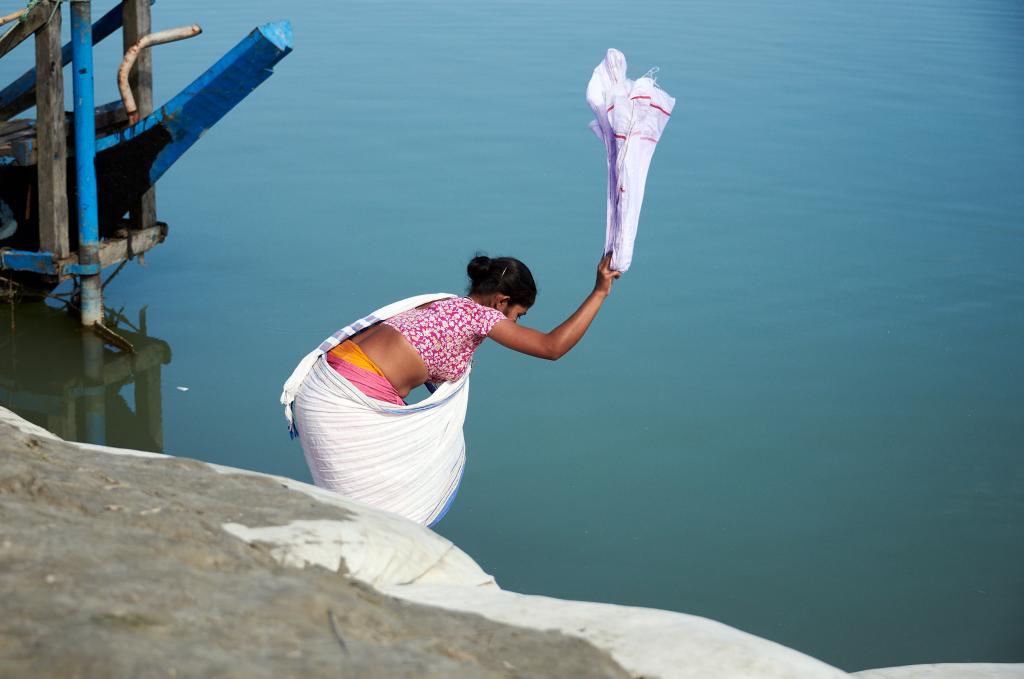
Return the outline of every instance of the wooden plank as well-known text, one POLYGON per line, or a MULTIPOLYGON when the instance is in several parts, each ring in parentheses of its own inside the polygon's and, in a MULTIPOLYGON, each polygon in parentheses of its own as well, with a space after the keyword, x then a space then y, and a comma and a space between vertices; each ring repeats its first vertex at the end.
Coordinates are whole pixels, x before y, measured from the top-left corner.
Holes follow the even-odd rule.
POLYGON ((46 0, 36 7, 45 6, 52 17, 46 25, 37 31, 35 40, 38 83, 36 94, 37 117, 36 124, 37 135, 36 146, 38 189, 38 224, 41 250, 52 252, 57 260, 69 255, 68 204, 66 178, 67 155, 64 100, 64 89, 61 58, 61 11, 59 3, 46 0))
MULTIPOLYGON (((102 239, 100 243, 99 266, 103 269, 146 252, 165 240, 168 230, 167 223, 157 222, 154 226, 140 230, 124 230, 125 237, 102 239)), ((49 253, 30 252, 5 250, 5 260, 9 268, 20 270, 59 274, 60 280, 71 278, 72 274, 67 272, 66 267, 79 264, 77 253, 73 253, 59 261, 54 260, 49 253)))
POLYGON ((5 145, 3 155, 10 157, 9 164, 23 166, 31 166, 36 164, 37 156, 37 149, 35 135, 13 139, 10 143, 5 145))
POLYGON ((22 126, 9 126, 0 130, 0 157, 14 157, 14 152, 13 148, 15 144, 27 142, 34 143, 36 133, 34 121, 24 121, 26 124, 22 126))
POLYGON ((4 122, 0 122, 0 140, 10 135, 20 134, 27 130, 33 130, 35 120, 24 118, 4 122))
MULTIPOLYGON (((8 157, 7 163, 22 166, 36 165, 37 160, 38 146, 34 121, 28 121, 23 125, 13 125, 9 127, 0 127, 0 158, 8 157)), ((128 119, 120 100, 96 107, 95 114, 97 134, 108 134, 113 130, 123 127, 128 119)), ((73 114, 67 113, 65 117, 65 131, 73 128, 73 114)), ((69 151, 65 142, 65 156, 69 151)))
MULTIPOLYGON (((25 18, 14 24, 12 28, 0 37, 0 58, 5 55, 34 33, 47 22, 53 7, 49 2, 41 2, 33 7, 25 18)), ((58 52, 60 47, 58 44, 58 52)))
MULTIPOLYGON (((144 253, 162 242, 166 238, 167 230, 167 224, 157 223, 154 226, 139 230, 132 230, 128 232, 130 239, 130 251, 133 256, 144 253)), ((129 238, 121 238, 105 239, 100 242, 100 265, 104 268, 128 258, 129 252, 129 238)))
POLYGON ((106 134, 110 131, 124 127, 128 119, 122 102, 119 100, 95 107, 95 116, 97 135, 106 134))
MULTIPOLYGON (((132 70, 129 74, 129 84, 136 102, 140 118, 144 118, 153 112, 152 72, 152 49, 146 49, 141 51, 132 70)), ((149 0, 125 0, 123 4, 123 45, 125 52, 140 39, 151 32, 151 16, 149 0)), ((156 210, 155 187, 151 187, 129 208, 129 221, 133 228, 138 229, 148 228, 156 224, 156 210)))

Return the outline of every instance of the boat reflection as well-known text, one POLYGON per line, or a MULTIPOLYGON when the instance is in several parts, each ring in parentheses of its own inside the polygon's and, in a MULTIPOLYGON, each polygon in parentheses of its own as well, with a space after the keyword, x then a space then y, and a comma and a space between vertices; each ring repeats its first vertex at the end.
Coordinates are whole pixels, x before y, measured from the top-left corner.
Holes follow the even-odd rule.
POLYGON ((108 315, 106 323, 133 346, 134 354, 114 348, 80 326, 78 320, 63 310, 40 304, 20 304, 14 307, 4 304, 0 309, 0 405, 68 440, 161 452, 163 447, 161 381, 161 367, 171 362, 171 349, 167 342, 147 336, 144 310, 136 323, 108 315))

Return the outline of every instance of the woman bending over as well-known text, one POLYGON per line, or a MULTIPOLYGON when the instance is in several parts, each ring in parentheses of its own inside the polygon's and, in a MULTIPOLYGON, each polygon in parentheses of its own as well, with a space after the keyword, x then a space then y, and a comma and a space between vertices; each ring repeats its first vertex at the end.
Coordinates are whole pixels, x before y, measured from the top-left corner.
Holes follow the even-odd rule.
POLYGON ((565 321, 547 333, 519 325, 518 321, 534 304, 537 290, 531 271, 518 258, 475 256, 466 267, 471 282, 467 297, 436 295, 437 299, 424 304, 393 304, 335 334, 335 345, 310 369, 295 397, 295 416, 299 435, 316 484, 370 505, 398 513, 431 526, 445 514, 457 489, 466 457, 462 434, 469 366, 474 352, 487 336, 507 348, 537 357, 556 361, 581 340, 621 273, 610 269, 610 253, 599 261, 594 289, 565 321), (416 387, 425 383, 440 390, 421 403, 406 405, 403 399, 416 387))

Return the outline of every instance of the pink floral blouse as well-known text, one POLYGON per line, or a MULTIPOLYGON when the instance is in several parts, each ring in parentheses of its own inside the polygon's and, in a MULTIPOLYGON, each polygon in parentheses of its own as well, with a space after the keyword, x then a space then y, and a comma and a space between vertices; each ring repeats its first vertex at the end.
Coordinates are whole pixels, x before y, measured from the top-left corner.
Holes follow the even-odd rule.
POLYGON ((498 321, 506 320, 506 316, 498 310, 480 305, 468 298, 448 298, 433 303, 423 309, 411 309, 394 316, 382 322, 398 331, 416 348, 423 360, 428 372, 428 380, 432 382, 455 381, 465 373, 475 350, 487 336, 498 321))

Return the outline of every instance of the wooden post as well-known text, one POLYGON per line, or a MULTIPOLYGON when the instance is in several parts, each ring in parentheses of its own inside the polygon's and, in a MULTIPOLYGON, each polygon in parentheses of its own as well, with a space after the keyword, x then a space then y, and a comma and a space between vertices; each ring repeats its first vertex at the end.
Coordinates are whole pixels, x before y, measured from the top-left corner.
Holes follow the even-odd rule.
MULTIPOLYGON (((136 101, 140 117, 144 118, 153 112, 152 71, 152 49, 145 49, 140 53, 129 77, 129 83, 136 101)), ((140 39, 151 32, 151 21, 150 0, 123 0, 123 45, 125 52, 140 39)), ((142 229, 154 226, 156 221, 155 187, 151 187, 130 210, 129 219, 132 229, 142 229)))
POLYGON ((57 259, 63 259, 69 255, 68 205, 66 179, 67 156, 61 46, 61 11, 59 2, 46 1, 42 2, 53 17, 35 33, 37 85, 36 94, 37 118, 37 133, 38 223, 41 251, 51 251, 57 259))

